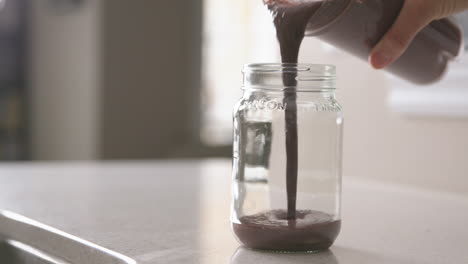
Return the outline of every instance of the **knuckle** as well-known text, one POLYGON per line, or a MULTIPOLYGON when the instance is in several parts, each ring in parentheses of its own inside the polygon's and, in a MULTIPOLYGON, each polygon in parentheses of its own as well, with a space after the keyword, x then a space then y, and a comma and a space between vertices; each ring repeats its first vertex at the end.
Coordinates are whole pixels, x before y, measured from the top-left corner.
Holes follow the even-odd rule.
MULTIPOLYGON (((425 0, 407 0, 404 7, 409 16, 417 23, 421 25, 427 24, 431 21, 436 18, 437 14, 439 8, 435 7, 439 4, 434 4, 433 1, 425 0)), ((435 0, 437 1, 444 2, 441 0, 435 0)))
POLYGON ((439 9, 438 15, 437 13, 439 19, 440 18, 446 17, 454 13, 457 9, 456 1, 440 1, 438 11, 439 9))
POLYGON ((406 5, 413 7, 417 11, 418 11, 420 16, 425 18, 429 20, 439 19, 447 17, 455 13, 464 9, 465 4, 468 8, 467 0, 406 0, 406 5))

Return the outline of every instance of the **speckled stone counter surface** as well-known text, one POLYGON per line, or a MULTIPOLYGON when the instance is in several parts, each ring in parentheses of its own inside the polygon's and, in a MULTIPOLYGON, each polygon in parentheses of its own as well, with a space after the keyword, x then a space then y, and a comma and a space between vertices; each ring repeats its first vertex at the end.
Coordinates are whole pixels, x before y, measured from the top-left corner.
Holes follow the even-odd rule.
POLYGON ((343 225, 341 234, 330 251, 317 254, 276 254, 251 251, 240 247, 231 234, 229 225, 230 181, 230 160, 214 160, 209 161, 180 161, 93 163, 36 163, 0 164, 0 209, 6 209, 39 221, 126 255, 143 264, 162 263, 199 263, 204 264, 237 263, 347 263, 351 264, 422 263, 468 263, 468 196, 449 194, 354 179, 344 178, 343 225))

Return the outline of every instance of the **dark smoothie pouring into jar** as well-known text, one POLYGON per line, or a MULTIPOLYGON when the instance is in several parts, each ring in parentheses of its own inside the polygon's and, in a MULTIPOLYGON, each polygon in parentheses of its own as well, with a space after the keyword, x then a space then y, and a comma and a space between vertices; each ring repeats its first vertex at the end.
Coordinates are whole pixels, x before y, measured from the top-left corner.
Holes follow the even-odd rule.
MULTIPOLYGON (((366 61, 371 50, 391 27, 403 6, 404 0, 263 0, 272 14, 281 52, 282 70, 285 134, 286 169, 285 173, 286 183, 287 210, 279 209, 241 217, 238 223, 233 224, 234 232, 242 243, 254 248, 293 251, 309 251, 322 250, 331 246, 339 231, 341 222, 325 212, 297 209, 298 165, 298 115, 296 87, 297 83, 298 54, 304 36, 314 36, 366 61)), ((417 84, 429 84, 441 79, 447 68, 448 62, 459 54, 462 44, 462 34, 460 28, 448 19, 442 19, 433 22, 420 32, 403 55, 388 68, 389 72, 401 78, 417 84)))

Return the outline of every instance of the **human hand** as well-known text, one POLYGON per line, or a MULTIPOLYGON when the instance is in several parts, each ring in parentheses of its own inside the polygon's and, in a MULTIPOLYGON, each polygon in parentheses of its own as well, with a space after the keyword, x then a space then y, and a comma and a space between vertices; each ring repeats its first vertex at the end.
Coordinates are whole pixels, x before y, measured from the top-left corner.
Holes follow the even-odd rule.
POLYGON ((431 22, 435 20, 447 17, 451 15, 468 9, 468 0, 405 0, 404 5, 397 19, 394 24, 374 48, 369 57, 370 64, 376 69, 380 69, 384 68, 392 63, 400 57, 410 44, 419 31, 420 31, 431 22))

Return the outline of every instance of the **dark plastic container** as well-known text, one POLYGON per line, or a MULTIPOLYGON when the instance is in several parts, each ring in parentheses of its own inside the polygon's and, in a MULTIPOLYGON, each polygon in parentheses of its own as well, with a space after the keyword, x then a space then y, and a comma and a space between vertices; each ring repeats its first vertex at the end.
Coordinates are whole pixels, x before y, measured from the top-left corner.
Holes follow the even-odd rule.
MULTIPOLYGON (((323 2, 322 6, 312 15, 307 26, 306 35, 316 37, 338 48, 348 52, 367 61, 371 50, 391 27, 398 16, 405 0, 329 0, 323 2)), ((417 84, 429 84, 441 79, 447 69, 449 61, 458 56, 462 48, 463 38, 462 31, 458 25, 449 19, 442 19, 434 21, 424 28, 416 37, 405 53, 393 64, 386 69, 390 72, 401 78, 417 84)))

